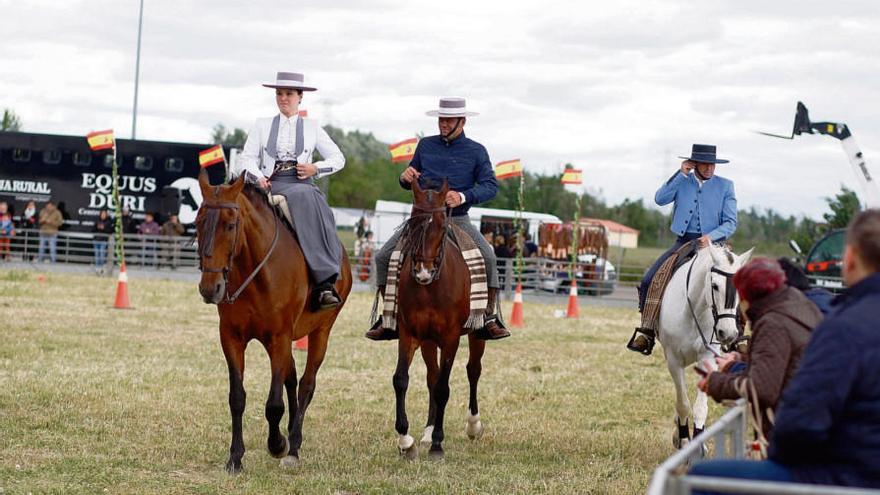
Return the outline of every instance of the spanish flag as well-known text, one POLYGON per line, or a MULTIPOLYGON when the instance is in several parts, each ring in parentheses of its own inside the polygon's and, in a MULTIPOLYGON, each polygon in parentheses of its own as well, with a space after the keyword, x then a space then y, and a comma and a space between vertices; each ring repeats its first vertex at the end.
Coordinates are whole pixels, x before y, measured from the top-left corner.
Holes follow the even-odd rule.
POLYGON ((504 161, 497 164, 495 170, 496 179, 504 179, 522 176, 523 172, 521 161, 518 158, 513 160, 504 161))
POLYGON ((582 170, 578 169, 566 169, 563 174, 561 180, 561 184, 569 184, 578 185, 582 184, 582 170))
POLYGON ((306 109, 302 110, 299 110, 298 112, 298 116, 303 118, 307 118, 308 116, 308 110, 306 109))
POLYGON ((225 162, 225 156, 222 145, 218 145, 202 151, 199 154, 199 163, 202 168, 204 168, 218 163, 225 162))
POLYGON ((114 134, 112 129, 109 130, 97 131, 87 134, 86 138, 91 149, 91 150, 96 151, 110 149, 114 148, 115 144, 114 134))
POLYGON ((392 157, 391 162, 405 162, 410 160, 413 158, 417 143, 417 138, 412 138, 410 139, 389 145, 389 149, 392 157))

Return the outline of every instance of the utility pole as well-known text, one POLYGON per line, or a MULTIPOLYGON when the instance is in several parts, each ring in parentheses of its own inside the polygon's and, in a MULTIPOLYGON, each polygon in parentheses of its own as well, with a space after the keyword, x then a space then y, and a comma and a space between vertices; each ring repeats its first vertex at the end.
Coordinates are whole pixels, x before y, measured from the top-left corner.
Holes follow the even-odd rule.
POLYGON ((143 0, 140 0, 140 5, 137 42, 136 63, 134 94, 131 139, 136 139, 136 123, 137 117, 138 97, 139 75, 140 56, 143 10, 143 0))

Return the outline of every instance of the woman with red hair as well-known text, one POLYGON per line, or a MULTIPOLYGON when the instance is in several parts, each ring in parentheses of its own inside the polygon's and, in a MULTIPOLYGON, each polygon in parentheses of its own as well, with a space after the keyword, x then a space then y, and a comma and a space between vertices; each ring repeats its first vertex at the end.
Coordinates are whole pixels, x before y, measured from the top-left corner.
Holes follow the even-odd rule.
POLYGON ((738 372, 726 372, 733 360, 719 359, 720 371, 711 373, 698 383, 698 387, 719 402, 726 399, 736 399, 754 387, 758 401, 757 407, 762 413, 764 434, 768 435, 771 428, 766 411, 775 409, 785 385, 794 374, 812 331, 822 319, 820 311, 798 290, 787 285, 785 273, 776 260, 760 257, 752 260, 736 272, 733 281, 740 297, 740 306, 751 324, 751 336, 747 354, 743 358, 749 366, 738 372))

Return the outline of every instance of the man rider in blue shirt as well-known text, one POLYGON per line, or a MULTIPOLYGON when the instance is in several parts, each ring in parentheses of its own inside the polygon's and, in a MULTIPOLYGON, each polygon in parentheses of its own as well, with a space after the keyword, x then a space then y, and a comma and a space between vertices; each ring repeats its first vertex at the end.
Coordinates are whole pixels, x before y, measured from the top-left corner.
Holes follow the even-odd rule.
MULTIPOLYGON (((705 247, 711 242, 721 242, 729 238, 735 231, 737 224, 736 199, 733 182, 714 174, 716 164, 729 161, 716 158, 716 145, 693 144, 691 157, 684 157, 680 170, 675 172, 658 190, 655 195, 656 205, 663 206, 674 202, 671 229, 677 238, 673 246, 659 257, 647 271, 638 287, 639 297, 639 311, 643 312, 647 294, 654 276, 665 260, 686 243, 699 239, 699 247, 705 247)), ((650 355, 655 342, 654 329, 638 327, 627 345, 628 350, 650 355)))
MULTIPOLYGON (((477 113, 467 111, 465 98, 447 97, 440 99, 439 109, 426 114, 438 117, 439 135, 426 137, 419 141, 410 165, 401 175, 399 179, 402 188, 409 190, 414 180, 434 181, 438 184, 447 178, 450 189, 446 198, 446 205, 451 209, 450 220, 467 232, 477 245, 483 257, 487 273, 488 303, 486 322, 484 327, 475 333, 479 339, 499 339, 511 335, 495 314, 497 292, 499 287, 496 260, 493 249, 469 219, 468 212, 471 205, 489 201, 496 195, 498 187, 493 168, 485 147, 465 136, 463 130, 467 117, 477 113)), ((389 261, 399 237, 399 231, 383 245, 376 256, 376 279, 379 292, 384 295, 389 261)), ((392 340, 398 338, 398 332, 383 328, 381 316, 365 336, 372 340, 392 340)))

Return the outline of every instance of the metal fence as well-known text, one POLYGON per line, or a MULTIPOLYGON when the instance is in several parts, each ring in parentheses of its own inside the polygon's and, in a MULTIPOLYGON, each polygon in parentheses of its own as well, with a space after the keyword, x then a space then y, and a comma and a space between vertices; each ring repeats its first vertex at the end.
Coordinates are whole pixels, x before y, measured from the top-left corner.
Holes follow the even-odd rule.
POLYGON ((666 460, 654 471, 648 490, 648 495, 688 495, 698 491, 738 494, 818 495, 878 495, 880 490, 850 488, 820 485, 744 480, 714 477, 687 475, 687 469, 692 463, 703 459, 704 446, 709 453, 708 458, 723 459, 744 459, 746 454, 747 410, 745 399, 740 399, 734 406, 700 435, 666 460))

